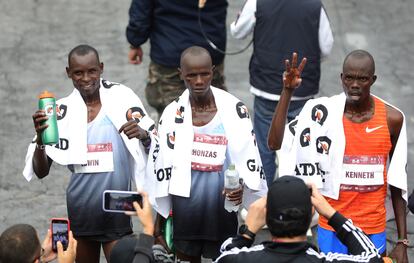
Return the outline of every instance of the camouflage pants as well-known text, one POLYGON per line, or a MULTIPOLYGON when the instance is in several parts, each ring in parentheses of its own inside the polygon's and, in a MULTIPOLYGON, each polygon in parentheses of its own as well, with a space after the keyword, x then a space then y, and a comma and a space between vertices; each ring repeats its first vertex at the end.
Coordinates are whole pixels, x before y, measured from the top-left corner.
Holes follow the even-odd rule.
MULTIPOLYGON (((181 95, 185 88, 184 82, 180 78, 177 68, 168 67, 157 64, 151 61, 149 67, 149 73, 148 78, 147 85, 145 89, 145 94, 148 104, 156 109, 160 117, 164 109, 168 104, 181 95)), ((213 75, 212 83, 211 85, 222 89, 227 90, 224 84, 224 62, 215 67, 213 75)))

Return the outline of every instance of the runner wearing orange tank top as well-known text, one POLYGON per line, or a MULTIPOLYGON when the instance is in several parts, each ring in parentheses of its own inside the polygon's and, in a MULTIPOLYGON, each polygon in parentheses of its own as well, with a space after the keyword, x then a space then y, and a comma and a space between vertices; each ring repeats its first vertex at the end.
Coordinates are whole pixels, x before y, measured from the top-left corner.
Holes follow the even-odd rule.
MULTIPOLYGON (((332 206, 346 217, 352 218, 354 225, 358 226, 367 234, 376 234, 385 231, 386 220, 385 199, 387 190, 386 179, 386 165, 391 146, 390 136, 387 123, 385 103, 374 97, 375 112, 373 118, 367 122, 359 123, 350 122, 344 115, 343 120, 346 143, 344 159, 343 180, 348 183, 341 183, 339 199, 326 198, 332 206), (382 181, 382 184, 375 183, 382 181)), ((333 231, 324 217, 320 217, 319 224, 322 228, 333 231)))
MULTIPOLYGON (((392 157, 403 127, 404 131, 403 144, 406 143, 406 137, 403 114, 397 109, 371 96, 370 90, 376 79, 374 58, 365 50, 355 50, 348 54, 344 60, 341 78, 343 88, 346 98, 343 116, 344 133, 346 141, 340 183, 339 200, 329 200, 334 207, 352 219, 356 224, 372 235, 368 235, 381 253, 385 254, 386 237, 385 230, 385 213, 384 202, 387 186, 387 161, 395 161, 392 157)), ((295 90, 300 86, 302 71, 306 63, 306 57, 299 64, 297 60, 297 54, 293 52, 292 61, 285 60, 286 69, 283 75, 283 88, 280 99, 274 114, 268 137, 268 145, 271 150, 279 150, 284 142, 284 152, 292 149, 296 150, 296 157, 306 153, 307 148, 300 144, 300 140, 292 140, 292 135, 284 141, 285 125, 288 107, 295 90)), ((398 243, 388 255, 398 262, 408 262, 407 249, 408 244, 405 213, 406 203, 402 195, 402 190, 407 191, 403 184, 395 184, 395 177, 407 178, 404 161, 399 163, 398 169, 392 174, 395 186, 391 184, 389 186, 398 234, 398 243)), ((326 229, 326 222, 322 218, 318 236, 320 250, 325 253, 336 251, 336 233, 326 229), (328 233, 325 237, 320 231, 328 233)), ((289 127, 290 132, 295 136, 291 129, 295 129, 299 125, 298 120, 289 127)), ((320 160, 316 159, 311 162, 325 161, 326 155, 319 155, 320 160)), ((399 154, 406 154, 406 144, 403 151, 398 147, 399 154)), ((323 175, 329 176, 332 171, 326 170, 323 175)), ((405 160, 407 156, 396 156, 405 160)), ((336 121, 330 125, 337 125, 336 121)), ((327 128, 333 130, 338 127, 327 128)), ((329 154, 328 150, 323 154, 329 154)))

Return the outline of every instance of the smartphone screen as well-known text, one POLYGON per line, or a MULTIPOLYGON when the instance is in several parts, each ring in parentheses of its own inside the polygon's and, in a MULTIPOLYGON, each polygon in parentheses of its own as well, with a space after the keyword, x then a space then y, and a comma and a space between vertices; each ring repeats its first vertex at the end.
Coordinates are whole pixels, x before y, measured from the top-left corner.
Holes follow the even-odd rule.
POLYGON ((52 249, 53 251, 57 251, 57 241, 59 241, 62 243, 64 250, 66 250, 69 242, 69 233, 68 235, 69 229, 69 224, 67 219, 52 219, 51 227, 52 233, 52 249))
POLYGON ((142 207, 142 196, 135 192, 118 191, 114 191, 108 190, 104 192, 104 210, 110 212, 115 212, 134 211, 133 202, 135 201, 139 203, 142 207))

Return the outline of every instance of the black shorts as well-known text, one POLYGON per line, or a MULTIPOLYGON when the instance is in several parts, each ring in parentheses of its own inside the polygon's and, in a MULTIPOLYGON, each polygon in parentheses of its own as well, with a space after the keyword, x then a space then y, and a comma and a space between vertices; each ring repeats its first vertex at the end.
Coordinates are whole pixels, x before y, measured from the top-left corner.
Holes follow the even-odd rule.
POLYGON ((220 249, 222 242, 220 241, 197 240, 174 240, 174 245, 175 249, 183 254, 193 257, 199 257, 203 256, 204 258, 215 259, 220 255, 220 249))
POLYGON ((99 235, 83 236, 75 236, 75 238, 81 238, 86 240, 99 242, 101 243, 105 243, 113 241, 120 239, 125 236, 130 235, 134 232, 130 231, 129 232, 115 233, 107 233, 99 235))

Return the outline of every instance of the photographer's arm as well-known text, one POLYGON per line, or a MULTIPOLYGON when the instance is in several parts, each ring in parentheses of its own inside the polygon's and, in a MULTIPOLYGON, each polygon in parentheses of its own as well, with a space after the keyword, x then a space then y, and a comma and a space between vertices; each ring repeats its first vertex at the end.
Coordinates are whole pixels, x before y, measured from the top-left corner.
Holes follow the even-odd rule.
POLYGON ((348 249, 350 255, 341 259, 331 255, 335 253, 329 252, 326 256, 327 259, 334 259, 329 262, 361 262, 363 259, 366 262, 383 262, 375 246, 360 228, 354 226, 351 220, 346 218, 334 209, 320 193, 315 184, 311 184, 312 191, 311 202, 320 215, 328 219, 329 225, 333 227, 339 239, 348 249))

